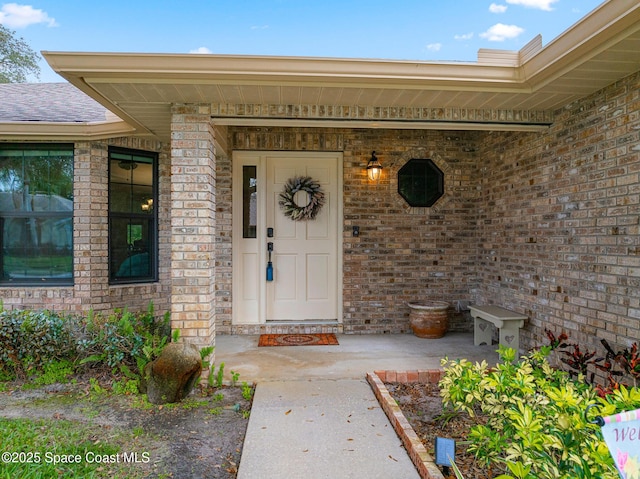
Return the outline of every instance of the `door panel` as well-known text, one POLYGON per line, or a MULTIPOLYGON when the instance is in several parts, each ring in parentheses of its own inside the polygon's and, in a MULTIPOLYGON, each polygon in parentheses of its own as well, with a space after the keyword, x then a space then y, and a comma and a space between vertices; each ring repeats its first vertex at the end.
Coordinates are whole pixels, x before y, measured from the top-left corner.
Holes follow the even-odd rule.
POLYGON ((266 225, 274 227, 274 281, 268 283, 266 290, 266 320, 337 320, 338 255, 337 210, 335 206, 338 193, 337 180, 337 158, 319 160, 307 155, 298 158, 267 157, 267 194, 266 225), (308 221, 293 221, 284 215, 278 204, 278 195, 283 191, 286 181, 295 176, 309 176, 320 183, 327 200, 316 218, 308 221))
POLYGON ((307 274, 306 286, 307 285, 306 297, 308 301, 319 300, 327 300, 330 296, 330 287, 329 282, 330 270, 329 255, 323 254, 309 254, 307 257, 307 272, 314 272, 311 274, 307 274))

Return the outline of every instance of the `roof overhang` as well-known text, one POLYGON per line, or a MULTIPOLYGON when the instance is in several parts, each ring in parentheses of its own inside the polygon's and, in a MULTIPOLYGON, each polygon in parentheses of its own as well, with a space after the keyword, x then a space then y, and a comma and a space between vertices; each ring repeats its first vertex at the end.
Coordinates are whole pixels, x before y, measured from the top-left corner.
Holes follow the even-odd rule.
POLYGON ((131 128, 130 134, 152 135, 166 142, 170 137, 171 105, 188 103, 212 104, 217 123, 229 125, 344 126, 356 128, 426 128, 534 130, 548 126, 553 111, 602 88, 640 69, 640 3, 626 0, 608 0, 543 48, 541 38, 537 37, 520 51, 481 50, 476 63, 432 62, 359 59, 180 54, 42 52, 57 73, 119 117, 131 128), (437 120, 428 114, 415 116, 415 112, 434 108, 465 114, 437 120), (371 113, 381 108, 410 111, 406 117, 371 113), (332 115, 317 113, 331 108, 332 115), (340 110, 348 110, 347 114, 334 114, 340 110), (492 112, 496 114, 476 114, 472 112, 492 112))
POLYGON ((123 120, 118 119, 113 121, 97 122, 23 122, 0 122, 0 135, 4 140, 13 141, 28 139, 38 141, 61 141, 96 140, 136 134, 136 129, 123 120))

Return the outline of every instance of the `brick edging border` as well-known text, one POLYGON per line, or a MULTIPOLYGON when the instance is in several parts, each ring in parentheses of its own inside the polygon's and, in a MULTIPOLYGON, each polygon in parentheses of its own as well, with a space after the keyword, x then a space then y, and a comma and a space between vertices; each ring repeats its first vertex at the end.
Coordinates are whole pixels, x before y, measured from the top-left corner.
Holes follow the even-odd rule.
POLYGON ((437 383, 444 372, 437 370, 403 371, 375 371, 367 374, 367 380, 380 404, 408 453, 422 479, 444 479, 443 475, 413 429, 384 384, 384 382, 396 382, 407 383, 414 382, 437 383))

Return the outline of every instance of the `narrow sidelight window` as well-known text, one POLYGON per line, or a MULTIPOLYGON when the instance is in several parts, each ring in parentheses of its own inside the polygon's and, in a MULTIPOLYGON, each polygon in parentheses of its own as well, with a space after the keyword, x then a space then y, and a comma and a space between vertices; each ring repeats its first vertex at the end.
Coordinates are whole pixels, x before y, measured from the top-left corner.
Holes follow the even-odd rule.
POLYGON ((256 238, 257 232, 257 166, 243 166, 243 238, 256 238))

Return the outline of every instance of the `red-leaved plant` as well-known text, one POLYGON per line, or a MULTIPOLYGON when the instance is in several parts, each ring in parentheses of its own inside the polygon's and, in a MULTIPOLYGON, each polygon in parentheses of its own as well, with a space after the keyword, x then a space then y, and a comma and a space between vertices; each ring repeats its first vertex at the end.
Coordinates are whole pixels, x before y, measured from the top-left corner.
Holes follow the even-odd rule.
POLYGON ((568 335, 564 332, 556 336, 552 331, 545 329, 550 349, 557 350, 559 354, 564 355, 559 359, 570 368, 569 374, 575 377, 580 373, 586 382, 593 385, 600 396, 603 397, 620 389, 621 384, 627 387, 637 387, 640 376, 640 354, 637 343, 633 343, 631 347, 625 348, 619 351, 615 351, 606 340, 602 338, 601 342, 607 353, 604 357, 596 357, 596 351, 583 351, 578 344, 568 344, 568 335), (589 371, 589 365, 607 374, 607 381, 605 385, 595 383, 595 371, 589 371), (632 384, 625 382, 630 380, 632 384))

